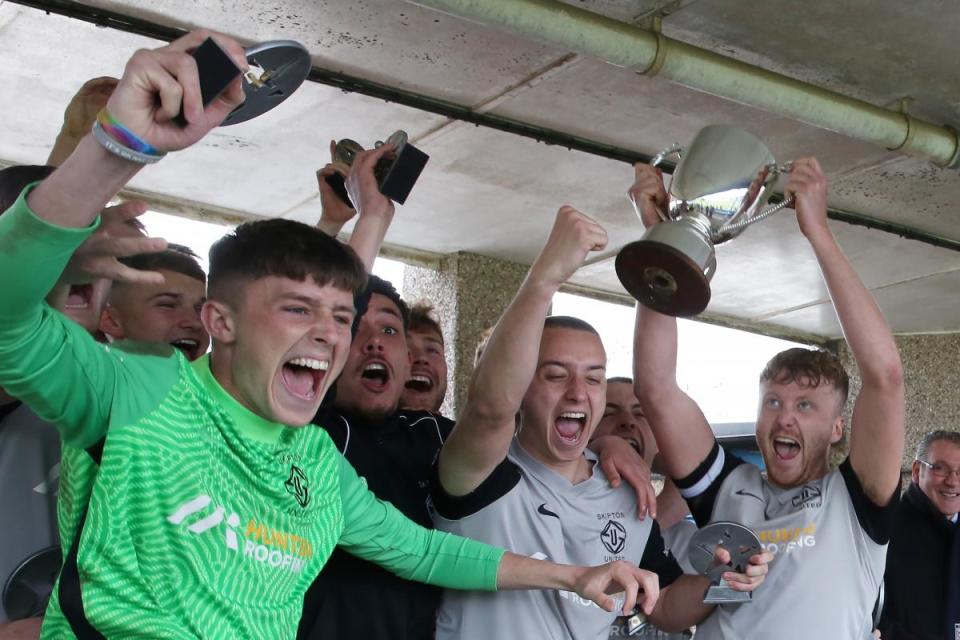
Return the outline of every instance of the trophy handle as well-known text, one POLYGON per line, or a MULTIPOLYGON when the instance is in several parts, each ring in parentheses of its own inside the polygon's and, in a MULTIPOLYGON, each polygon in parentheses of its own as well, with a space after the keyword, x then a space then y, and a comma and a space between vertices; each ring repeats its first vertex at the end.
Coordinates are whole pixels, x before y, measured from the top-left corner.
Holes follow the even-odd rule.
POLYGON ((662 150, 650 160, 650 166, 655 167, 659 166, 665 159, 672 155, 677 155, 678 158, 682 158, 685 151, 680 143, 673 143, 672 145, 662 150))
MULTIPOLYGON (((680 143, 676 142, 662 150, 651 159, 649 163, 651 167, 657 167, 667 158, 674 155, 681 159, 685 151, 680 143)), ((655 206, 659 216, 662 221, 667 221, 671 219, 667 213, 662 210, 659 206, 655 206)), ((637 217, 642 220, 641 214, 636 202, 633 202, 637 217)))
MULTIPOLYGON (((794 204, 794 197, 790 196, 777 204, 769 206, 760 212, 748 218, 739 220, 734 222, 729 222, 718 229, 714 237, 718 238, 739 230, 764 219, 785 208, 791 208, 794 204)), ((791 172, 793 168, 793 161, 788 161, 782 165, 770 164, 770 171, 774 174, 774 178, 778 178, 782 174, 791 172)))

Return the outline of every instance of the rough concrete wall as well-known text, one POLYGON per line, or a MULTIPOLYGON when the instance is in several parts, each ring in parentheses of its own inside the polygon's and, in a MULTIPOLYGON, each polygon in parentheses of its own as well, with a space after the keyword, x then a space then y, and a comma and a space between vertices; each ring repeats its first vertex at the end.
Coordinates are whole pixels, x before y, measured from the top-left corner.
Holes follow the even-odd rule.
POLYGON ((408 266, 405 270, 403 292, 405 299, 411 303, 423 298, 432 302, 441 320, 445 338, 448 367, 448 391, 442 410, 444 416, 453 417, 464 402, 468 382, 472 374, 475 349, 481 332, 496 322, 515 294, 527 271, 527 266, 469 253, 457 253, 443 258, 439 269, 408 266))
MULTIPOLYGON (((906 440, 903 469, 909 470, 917 445, 924 434, 935 429, 960 430, 960 356, 960 334, 945 334, 941 335, 924 335, 896 336, 903 364, 906 384, 906 440)), ((851 376, 851 398, 859 391, 861 382, 858 371, 851 354, 845 343, 838 344, 838 351, 851 376)))

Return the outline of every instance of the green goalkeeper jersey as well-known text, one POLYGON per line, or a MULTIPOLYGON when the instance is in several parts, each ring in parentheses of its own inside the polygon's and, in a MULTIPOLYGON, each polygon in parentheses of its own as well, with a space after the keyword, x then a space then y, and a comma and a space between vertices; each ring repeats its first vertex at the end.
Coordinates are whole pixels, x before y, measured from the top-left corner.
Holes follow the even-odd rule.
POLYGON ((61 479, 61 491, 75 503, 61 510, 63 541, 68 556, 47 611, 42 638, 73 637, 84 622, 108 638, 137 636, 157 638, 294 638, 305 593, 336 545, 407 578, 453 588, 494 589, 502 550, 414 525, 389 504, 378 500, 333 445, 325 431, 313 426, 294 428, 268 422, 243 407, 216 382, 207 357, 192 363, 165 345, 102 345, 41 300, 61 273, 71 254, 94 229, 58 228, 38 218, 26 205, 25 194, 0 220, 0 385, 58 428, 65 443, 79 451, 103 442, 100 468, 81 464, 61 479))

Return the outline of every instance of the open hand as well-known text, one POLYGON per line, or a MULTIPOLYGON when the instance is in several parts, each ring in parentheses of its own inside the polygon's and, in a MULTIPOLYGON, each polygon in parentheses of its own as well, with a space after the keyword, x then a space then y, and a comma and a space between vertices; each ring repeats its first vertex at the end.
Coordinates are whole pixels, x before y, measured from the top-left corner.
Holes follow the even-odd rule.
MULTIPOLYGON (((769 552, 762 552, 751 557, 743 574, 732 571, 724 572, 721 576, 733 590, 745 592, 752 592, 763 582, 768 572, 768 566, 775 556, 769 552)), ((731 558, 729 551, 719 546, 715 549, 715 562, 719 565, 730 564, 731 558)))
POLYGON ((590 444, 591 449, 597 453, 601 467, 612 487, 619 487, 622 479, 626 480, 634 490, 637 496, 639 519, 644 519, 648 513, 652 517, 656 517, 657 496, 651 481, 651 471, 649 466, 635 449, 624 439, 618 436, 608 435, 595 438, 590 444))
POLYGON ((159 272, 139 271, 122 264, 116 258, 140 254, 161 251, 168 245, 164 239, 146 237, 131 221, 146 211, 147 205, 141 201, 131 200, 104 210, 101 215, 101 226, 74 253, 60 281, 63 285, 90 282, 102 278, 134 284, 161 284, 165 281, 159 272))

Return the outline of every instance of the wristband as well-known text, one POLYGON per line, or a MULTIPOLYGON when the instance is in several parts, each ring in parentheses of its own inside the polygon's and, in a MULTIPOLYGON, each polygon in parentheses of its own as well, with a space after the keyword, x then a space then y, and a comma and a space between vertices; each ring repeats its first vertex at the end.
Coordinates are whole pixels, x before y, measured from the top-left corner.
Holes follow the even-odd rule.
POLYGON ((112 116, 106 108, 102 108, 98 114, 97 121, 107 134, 116 141, 127 148, 137 152, 150 155, 162 156, 166 154, 160 152, 147 142, 133 133, 112 116))
POLYGON ((111 137, 102 126, 99 121, 94 123, 92 131, 95 139, 99 143, 108 151, 126 160, 140 164, 150 164, 158 162, 164 155, 152 155, 133 150, 125 146, 111 137))

